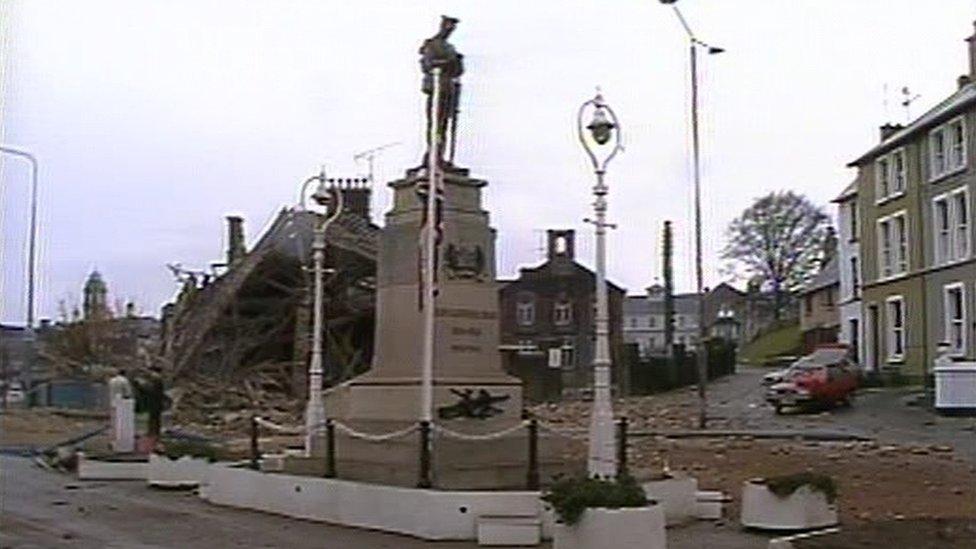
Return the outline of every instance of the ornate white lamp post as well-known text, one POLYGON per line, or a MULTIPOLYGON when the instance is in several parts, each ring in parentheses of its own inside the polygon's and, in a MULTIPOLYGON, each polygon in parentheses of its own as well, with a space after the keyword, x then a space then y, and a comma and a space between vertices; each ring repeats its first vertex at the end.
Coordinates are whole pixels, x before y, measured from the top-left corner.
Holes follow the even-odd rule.
POLYGON ((326 229, 341 213, 343 200, 341 190, 335 187, 328 187, 324 167, 318 175, 312 176, 304 182, 302 189, 302 207, 305 208, 307 187, 314 181, 318 181, 318 187, 311 197, 316 203, 326 209, 324 217, 315 227, 313 241, 313 266, 314 288, 313 317, 313 337, 311 357, 308 372, 308 396, 305 416, 306 434, 305 452, 308 457, 312 455, 314 437, 321 429, 326 420, 326 416, 321 394, 323 373, 322 333, 324 325, 323 273, 326 244, 326 229))
POLYGON ((615 228, 606 221, 607 200, 608 188, 604 179, 607 164, 622 150, 620 129, 617 117, 598 91, 596 96, 582 104, 578 113, 578 137, 591 162, 596 176, 596 184, 593 188, 595 220, 585 220, 595 226, 596 242, 596 314, 595 321, 596 345, 593 363, 594 377, 594 396, 589 430, 588 473, 592 476, 611 477, 617 474, 614 425, 611 394, 611 363, 609 337, 608 295, 606 281, 606 258, 605 237, 607 228, 615 228), (584 127, 583 117, 586 110, 592 110, 592 120, 584 127))

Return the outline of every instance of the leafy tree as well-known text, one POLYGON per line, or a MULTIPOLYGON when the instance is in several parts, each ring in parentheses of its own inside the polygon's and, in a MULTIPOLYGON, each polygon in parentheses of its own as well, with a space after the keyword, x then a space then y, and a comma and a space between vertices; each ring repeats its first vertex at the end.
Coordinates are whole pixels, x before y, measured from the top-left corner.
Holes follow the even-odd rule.
POLYGON ((731 262, 733 270, 759 279, 765 287, 772 291, 775 301, 775 314, 778 319, 784 306, 786 294, 800 288, 817 272, 824 260, 825 248, 832 232, 829 218, 822 208, 814 204, 804 196, 788 191, 780 191, 771 193, 758 199, 737 218, 730 223, 727 232, 728 241, 722 254, 723 258, 731 262))

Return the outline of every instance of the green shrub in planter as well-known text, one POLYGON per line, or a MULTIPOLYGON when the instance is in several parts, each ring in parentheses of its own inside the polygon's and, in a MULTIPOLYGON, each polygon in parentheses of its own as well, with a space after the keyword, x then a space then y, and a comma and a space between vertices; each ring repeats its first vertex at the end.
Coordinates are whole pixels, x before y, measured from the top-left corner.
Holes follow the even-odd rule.
POLYGON ((571 525, 577 523, 587 508, 621 508, 644 507, 649 504, 644 491, 632 476, 623 475, 615 479, 606 479, 583 477, 572 477, 557 480, 541 498, 554 509, 560 523, 571 525))
POLYGON ((803 486, 809 486, 811 490, 823 493, 829 503, 833 503, 836 499, 837 495, 837 488, 836 483, 833 478, 826 475, 809 472, 804 472, 787 475, 766 478, 764 482, 769 491, 781 498, 785 498, 791 495, 798 489, 803 486))

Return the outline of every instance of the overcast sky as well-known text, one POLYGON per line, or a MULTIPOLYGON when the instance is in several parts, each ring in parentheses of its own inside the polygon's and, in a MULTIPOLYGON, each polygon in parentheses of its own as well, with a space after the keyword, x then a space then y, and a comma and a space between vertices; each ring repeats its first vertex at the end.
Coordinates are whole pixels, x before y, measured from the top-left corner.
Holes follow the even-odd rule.
MULTIPOLYGON (((39 316, 56 316, 59 300, 78 301, 86 274, 96 266, 108 282, 111 300, 134 300, 142 311, 155 314, 176 290, 166 262, 202 267, 223 256, 225 214, 242 214, 252 243, 280 207, 294 202, 298 184, 324 163, 331 175, 346 176, 366 171, 351 159, 356 152, 389 142, 402 142, 377 159, 377 179, 386 182, 418 163, 423 149, 423 108, 416 48, 436 30, 442 12, 462 19, 453 40, 466 59, 458 158, 475 175, 489 180, 485 202, 497 233, 498 275, 509 276, 540 259, 541 232, 548 228, 576 228, 580 260, 592 265, 593 232, 581 219, 590 214, 592 173, 575 137, 575 110, 599 85, 622 121, 626 151, 609 165, 610 220, 620 225, 609 237, 609 277, 637 294, 660 275, 661 222, 672 219, 677 233, 676 277, 681 291, 693 288, 687 39, 672 11, 655 0, 437 2, 377 1, 0 1, 0 142, 34 151, 41 161, 39 316)), ((727 53, 701 58, 706 279, 709 285, 721 280, 719 254, 726 224, 755 198, 771 190, 793 189, 826 206, 854 176, 845 164, 877 142, 877 126, 886 121, 905 122, 901 86, 920 96, 910 109, 916 117, 955 89, 955 77, 967 70, 965 42, 976 14, 974 0, 682 0, 680 7, 700 38, 725 48, 727 53)), ((24 284, 29 171, 22 161, 6 157, 0 166, 2 320, 17 322, 25 317, 24 284)), ((374 217, 379 221, 389 205, 390 190, 379 184, 374 195, 374 217)))

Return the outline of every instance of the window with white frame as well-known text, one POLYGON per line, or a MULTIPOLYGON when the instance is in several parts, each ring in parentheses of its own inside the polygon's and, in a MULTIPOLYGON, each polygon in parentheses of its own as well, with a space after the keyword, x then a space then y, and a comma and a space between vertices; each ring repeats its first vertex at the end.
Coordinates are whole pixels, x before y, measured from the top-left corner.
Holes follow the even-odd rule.
POLYGON ((860 281, 858 265, 858 259, 856 256, 850 258, 851 283, 852 293, 852 297, 857 298, 860 294, 860 281))
POLYGON ((905 273, 908 269, 908 231, 906 217, 904 214, 894 216, 894 227, 895 231, 894 235, 897 240, 897 260, 896 265, 899 273, 905 273))
POLYGON ((950 260, 952 250, 951 241, 952 236, 951 229, 951 219, 950 210, 951 204, 946 196, 936 197, 933 201, 933 220, 935 225, 933 234, 935 239, 934 250, 936 264, 941 264, 950 260))
POLYGON ((929 134, 929 151, 930 179, 935 179, 954 172, 965 167, 967 158, 967 144, 965 122, 963 117, 959 117, 934 129, 929 134))
POLYGON ((889 162, 887 157, 882 157, 877 160, 875 165, 876 173, 876 199, 880 201, 885 199, 889 196, 891 188, 890 183, 890 175, 889 162))
POLYGON ((849 239, 851 241, 856 241, 858 238, 858 221, 857 200, 851 200, 849 207, 849 232, 850 230, 849 239))
POLYGON ((524 298, 516 303, 516 319, 518 324, 522 326, 530 326, 534 324, 535 320, 535 302, 530 298, 524 298))
POLYGON ((565 340, 560 348, 560 361, 563 368, 571 368, 575 367, 576 359, 575 348, 572 342, 573 341, 565 340))
POLYGON ((878 244, 879 264, 878 269, 880 278, 886 278, 905 273, 908 269, 908 230, 907 219, 905 211, 901 211, 878 220, 877 240, 878 244))
POLYGON ((905 308, 903 296, 891 296, 886 301, 887 343, 888 361, 897 361, 904 358, 906 343, 905 314, 905 308))
POLYGON ((968 190, 965 186, 933 198, 933 215, 934 259, 936 265, 966 259, 970 256, 970 211, 968 190))
POLYGON ((553 309, 553 321, 556 326, 565 326, 570 324, 572 320, 572 304, 564 299, 555 303, 553 309))
POLYGON ((957 190, 952 193, 952 207, 954 236, 953 234, 954 244, 955 259, 961 259, 968 258, 970 254, 969 203, 968 191, 966 187, 957 190))
POLYGON ((876 176, 876 201, 881 202, 904 194, 907 184, 907 173, 905 152, 904 148, 899 148, 877 159, 875 163, 876 176))
POLYGON ((956 355, 965 354, 967 345, 966 326, 965 287, 962 281, 944 286, 944 303, 943 307, 944 321, 944 340, 949 343, 951 352, 956 355))
POLYGON ((903 148, 900 148, 891 153, 890 157, 891 181, 892 195, 898 195, 903 194, 906 188, 906 173, 905 152, 903 148))

